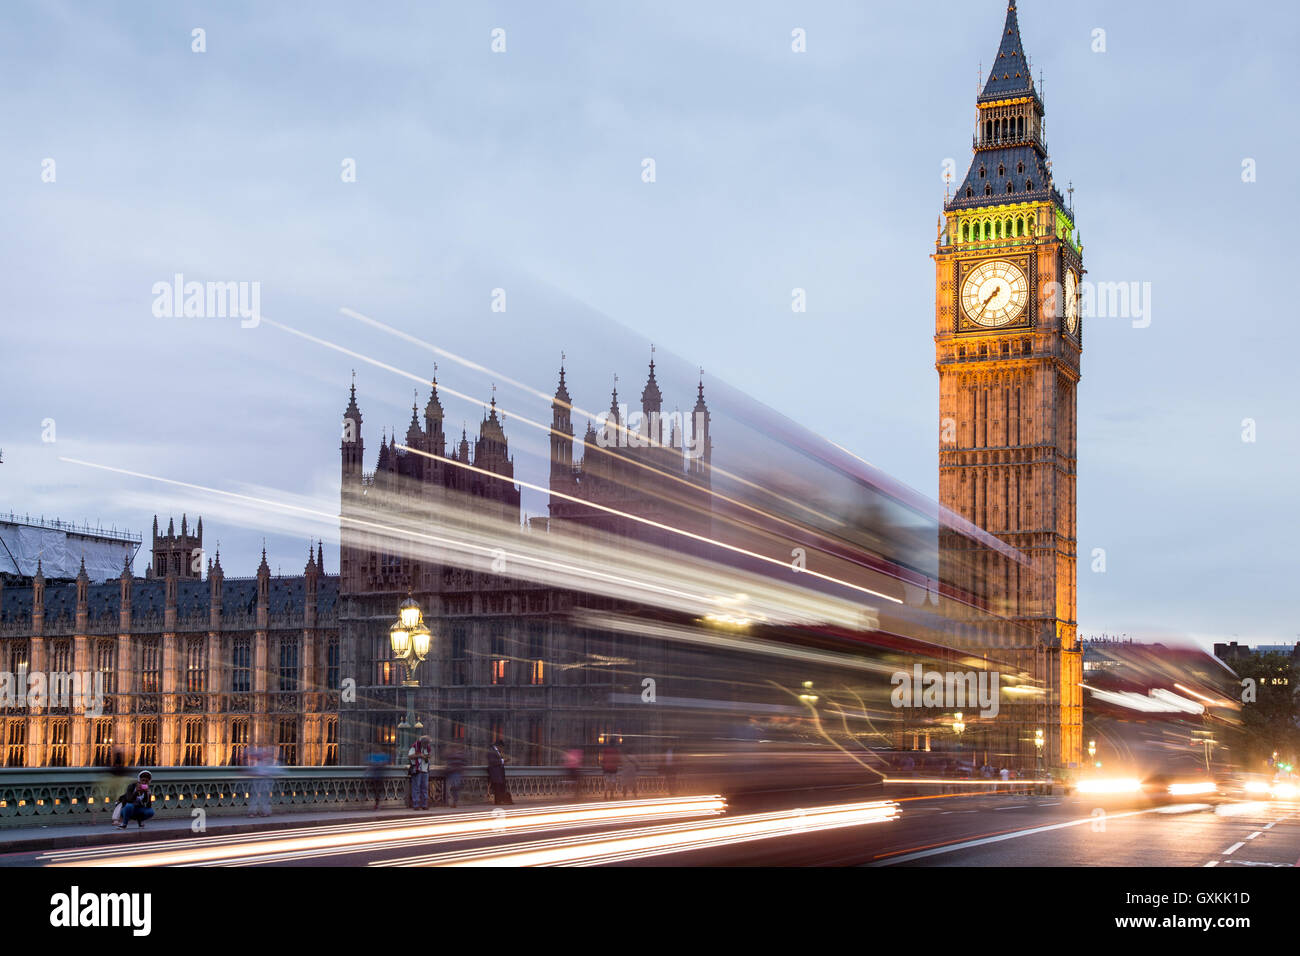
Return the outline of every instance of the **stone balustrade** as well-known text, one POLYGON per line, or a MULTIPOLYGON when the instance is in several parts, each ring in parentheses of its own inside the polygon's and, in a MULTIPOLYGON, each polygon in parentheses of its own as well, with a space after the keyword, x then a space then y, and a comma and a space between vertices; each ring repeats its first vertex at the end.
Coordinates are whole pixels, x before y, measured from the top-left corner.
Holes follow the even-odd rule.
MULTIPOLYGON (((0 827, 38 825, 42 823, 109 823, 116 799, 126 787, 126 778, 112 778, 107 770, 82 768, 0 769, 0 827)), ((278 766, 269 781, 272 812, 367 809, 375 804, 373 787, 378 784, 380 808, 399 809, 408 805, 408 779, 404 768, 385 767, 374 781, 366 767, 295 768, 278 766)), ((243 768, 151 767, 154 806, 159 818, 189 816, 196 808, 217 815, 247 813, 256 784, 263 779, 243 768)), ((516 801, 562 800, 571 796, 569 780, 562 768, 508 767, 507 784, 516 801)), ((461 805, 482 803, 490 799, 485 767, 467 768, 460 795, 461 805)), ((651 796, 667 792, 663 776, 646 773, 637 775, 637 795, 651 796)), ((600 772, 587 769, 580 778, 582 798, 600 797, 603 785, 600 772)), ((437 772, 430 774, 431 806, 445 803, 445 778, 437 772)))

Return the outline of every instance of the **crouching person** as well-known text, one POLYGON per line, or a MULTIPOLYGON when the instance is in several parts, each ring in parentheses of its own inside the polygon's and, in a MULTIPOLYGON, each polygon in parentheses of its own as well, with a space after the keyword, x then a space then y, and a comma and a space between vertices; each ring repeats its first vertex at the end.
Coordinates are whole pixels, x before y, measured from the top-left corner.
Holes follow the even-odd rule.
POLYGON ((152 801, 151 785, 152 775, 148 770, 139 772, 137 780, 130 784, 118 801, 123 806, 118 827, 124 829, 131 820, 137 821, 139 827, 143 828, 145 821, 153 817, 155 813, 151 805, 152 801))

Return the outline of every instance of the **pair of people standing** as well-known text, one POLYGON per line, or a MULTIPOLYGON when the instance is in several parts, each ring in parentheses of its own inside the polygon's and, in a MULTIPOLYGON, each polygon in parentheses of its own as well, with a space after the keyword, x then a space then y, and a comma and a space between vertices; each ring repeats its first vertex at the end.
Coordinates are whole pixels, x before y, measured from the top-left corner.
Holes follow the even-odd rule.
POLYGON ((429 810, 429 773, 432 754, 432 741, 428 735, 422 735, 412 745, 408 752, 408 775, 410 779, 410 788, 411 806, 418 810, 429 810))

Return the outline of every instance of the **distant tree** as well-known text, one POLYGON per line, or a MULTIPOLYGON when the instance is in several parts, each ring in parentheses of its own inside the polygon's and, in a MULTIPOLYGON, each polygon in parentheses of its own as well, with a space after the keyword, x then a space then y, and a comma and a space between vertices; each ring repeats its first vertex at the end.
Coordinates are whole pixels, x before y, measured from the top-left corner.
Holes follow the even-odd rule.
POLYGON ((1276 752, 1282 761, 1294 764, 1300 748, 1300 668, 1293 657, 1277 653, 1256 654, 1231 661, 1233 668, 1243 680, 1249 679, 1254 681, 1254 700, 1243 702, 1240 735, 1240 744, 1250 759, 1252 769, 1256 769, 1276 752))

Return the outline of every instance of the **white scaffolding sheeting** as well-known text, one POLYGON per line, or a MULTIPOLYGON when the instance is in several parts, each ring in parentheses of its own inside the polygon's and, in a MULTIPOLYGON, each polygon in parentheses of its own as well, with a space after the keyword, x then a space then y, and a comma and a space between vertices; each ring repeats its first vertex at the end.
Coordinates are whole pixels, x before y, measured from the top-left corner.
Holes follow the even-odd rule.
POLYGON ((35 575, 39 558, 45 578, 76 578, 84 556, 86 572, 93 583, 120 578, 126 558, 133 555, 139 546, 139 542, 54 528, 0 521, 0 570, 29 577, 35 575))

